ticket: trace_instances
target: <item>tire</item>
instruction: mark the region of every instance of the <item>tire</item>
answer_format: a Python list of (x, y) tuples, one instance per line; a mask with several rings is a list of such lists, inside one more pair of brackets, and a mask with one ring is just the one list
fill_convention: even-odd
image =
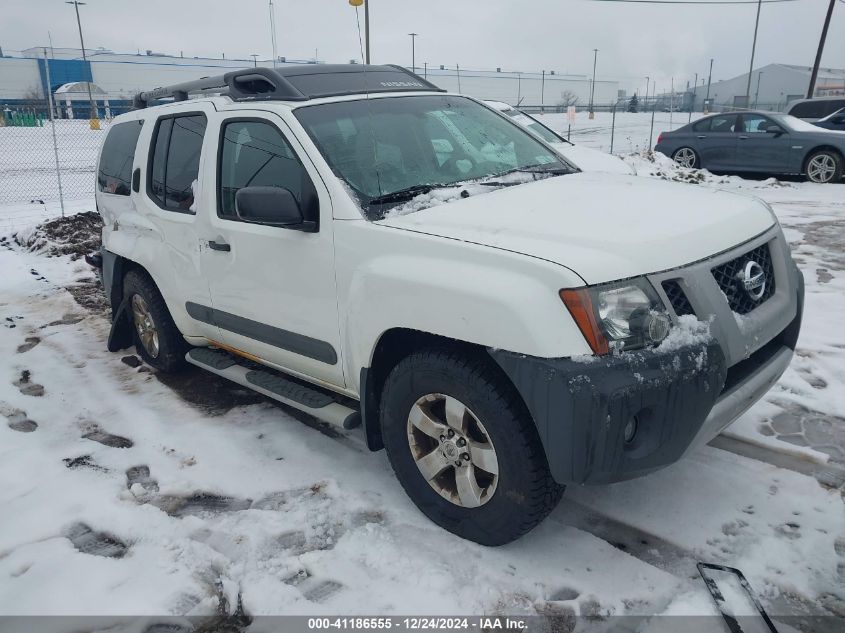
[[(445, 348), (415, 352), (399, 362), (387, 377), (381, 402), (381, 431), (388, 457), (398, 480), (410, 498), (424, 514), (436, 524), (461, 537), (488, 546), (502, 545), (520, 537), (540, 523), (558, 503), (564, 489), (553, 480), (534, 424), (512, 386), (482, 358), (473, 358)], [(427, 410), (429, 420), (445, 421), (446, 402), (467, 407), (463, 417), (465, 430), (444, 441), (436, 437), (444, 427), (447, 431), (457, 426), (428, 427), (425, 433), (410, 422), (410, 414)], [(446, 463), (445, 470), (429, 480), (416, 463), (422, 454), (439, 460), (433, 470)], [(460, 467), (451, 461), (450, 442), (472, 450), (457, 457)], [(471, 476), (477, 485), (462, 485), (465, 496), (457, 492), (459, 475), (465, 483)], [(490, 446), (495, 460), (490, 460)]]
[(843, 173), (843, 159), (837, 152), (830, 150), (818, 150), (811, 153), (808, 157), (805, 164), (805, 172), (806, 176), (809, 181), (821, 184), (832, 183), (837, 183), (842, 179)]
[[(124, 296), (128, 301), (128, 317), (132, 325), (133, 339), (137, 352), (147, 364), (160, 371), (167, 373), (179, 371), (186, 366), (185, 355), (190, 346), (186, 342), (173, 321), (165, 302), (154, 282), (146, 273), (138, 270), (131, 270), (125, 275), (123, 284)], [(144, 315), (149, 318), (145, 321), (141, 320)]]
[(700, 168), (701, 164), (699, 156), (693, 148), (685, 146), (676, 150), (672, 155), (672, 159), (678, 164), (684, 167), (691, 168)]

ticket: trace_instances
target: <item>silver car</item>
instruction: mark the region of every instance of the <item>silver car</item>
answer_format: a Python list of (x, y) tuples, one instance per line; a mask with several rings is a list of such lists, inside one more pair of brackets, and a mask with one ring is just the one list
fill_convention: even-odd
[(673, 131), (660, 133), (655, 149), (685, 167), (700, 168), (729, 173), (760, 173), (776, 175), (805, 175), (811, 182), (828, 183), (841, 181), (845, 162), (845, 132), (826, 130), (786, 114), (758, 111), (744, 111), (707, 116)]

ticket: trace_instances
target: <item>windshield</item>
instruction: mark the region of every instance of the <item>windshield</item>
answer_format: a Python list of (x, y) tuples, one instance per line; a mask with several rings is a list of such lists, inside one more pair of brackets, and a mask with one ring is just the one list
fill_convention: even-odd
[(802, 132), (819, 132), (823, 130), (817, 126), (788, 114), (775, 114), (770, 116), (793, 131)]
[(335, 173), (349, 185), (358, 197), (367, 216), (376, 220), (384, 215), (384, 206), (401, 202), (401, 195), (391, 198), (390, 194), (405, 192), (416, 195), (421, 187), (439, 187), (483, 179), (526, 168), (573, 171), (552, 151), (518, 126), (478, 103), (465, 97), (438, 95), (434, 96), (407, 96), (356, 100), (301, 107), (295, 110), (295, 115), (312, 138)]

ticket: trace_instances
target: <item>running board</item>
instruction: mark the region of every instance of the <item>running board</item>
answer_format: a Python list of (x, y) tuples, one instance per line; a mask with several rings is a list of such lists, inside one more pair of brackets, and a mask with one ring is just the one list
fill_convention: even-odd
[(251, 363), (249, 367), (242, 364), (239, 358), (222, 350), (206, 348), (193, 348), (186, 355), (186, 360), (190, 363), (289, 406), (309, 414), (321, 421), (341, 429), (349, 429), (359, 426), (361, 421), (359, 412), (337, 401), (337, 396), (331, 392), (303, 383), (274, 370)]

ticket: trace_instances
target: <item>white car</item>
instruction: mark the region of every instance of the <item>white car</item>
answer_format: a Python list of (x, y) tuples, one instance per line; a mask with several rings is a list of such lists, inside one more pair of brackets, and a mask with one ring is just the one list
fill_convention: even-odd
[(533, 134), (553, 147), (565, 158), (583, 171), (592, 171), (621, 174), (636, 174), (634, 168), (619, 158), (607, 153), (570, 142), (534, 117), (515, 108), (507, 103), (487, 100), (486, 104), (510, 117), (516, 122), (527, 129)]
[[(720, 431), (768, 391), (789, 364), (800, 328), (804, 284), (772, 211), (758, 199), (625, 175), (576, 172), (549, 145), (475, 99), (445, 92), (399, 66), (309, 65), (250, 69), (139, 94), (138, 109), (114, 118), (99, 157), (96, 202), (104, 221), (99, 265), (114, 317), (108, 346), (113, 352), (132, 345), (156, 371), (178, 371), (186, 361), (346, 430), (359, 425), (371, 450), (385, 448), (400, 483), (423, 513), (450, 532), (487, 545), (505, 544), (530, 530), (552, 510), (567, 484), (601, 484), (632, 478), (667, 466)], [(149, 102), (166, 96), (175, 100), (158, 106)]]

